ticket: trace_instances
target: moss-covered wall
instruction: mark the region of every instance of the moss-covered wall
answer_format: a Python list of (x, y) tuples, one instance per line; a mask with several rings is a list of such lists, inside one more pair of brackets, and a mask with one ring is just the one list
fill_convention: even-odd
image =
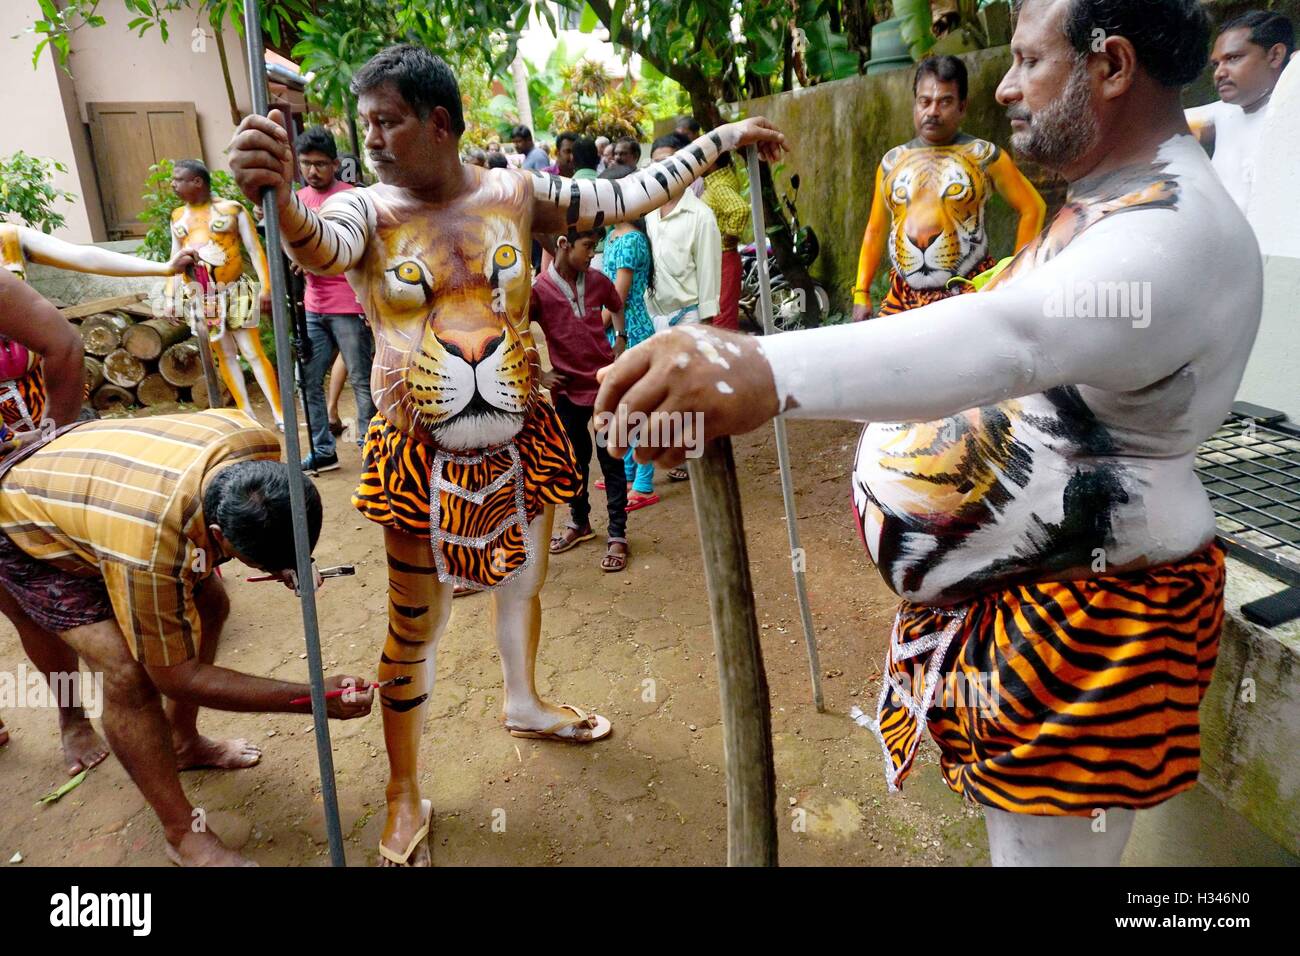
[[(772, 120), (790, 136), (794, 147), (777, 182), (782, 190), (792, 174), (799, 173), (801, 184), (798, 205), (802, 220), (816, 229), (823, 251), (812, 272), (829, 290), (836, 310), (849, 310), (862, 238), (870, 212), (874, 173), (886, 150), (913, 138), (911, 69), (876, 76), (850, 78), (740, 104), (744, 115), (762, 115)], [(1011, 133), (1004, 109), (995, 102), (995, 90), (1010, 63), (1009, 48), (1005, 47), (964, 55), (971, 79), (971, 93), (965, 132), (1006, 147)], [(1010, 208), (996, 196), (989, 207), (990, 250), (997, 259), (1012, 252), (1016, 222)], [(1025, 166), (1025, 171), (1045, 195), (1051, 215), (1064, 197), (1063, 184), (1044, 170)], [(1186, 105), (1198, 105), (1215, 99), (1209, 69), (1183, 93)], [(1207, 2), (1217, 24), (1244, 11), (1267, 6), (1267, 0), (1254, 3)], [(1300, 0), (1278, 0), (1270, 5), (1300, 24)], [(886, 266), (883, 262), (872, 293), (877, 304), (883, 295)]]
[[(793, 148), (777, 181), (780, 189), (797, 172), (801, 181), (798, 204), (802, 221), (814, 227), (821, 242), (821, 255), (812, 272), (830, 291), (835, 309), (850, 309), (861, 243), (870, 211), (875, 171), (885, 151), (915, 137), (912, 119), (912, 70), (900, 70), (876, 76), (855, 77), (747, 102), (742, 107), (746, 115), (762, 115), (774, 121), (790, 138)], [(993, 93), (1011, 61), (1008, 47), (965, 55), (972, 85), (965, 132), (1005, 146), (1011, 136), (1004, 109), (997, 104)], [(990, 251), (997, 258), (1011, 253), (1014, 244), (1015, 222), (1010, 208), (996, 197), (989, 208)], [(1041, 170), (1025, 168), (1048, 197), (1059, 202), (1063, 189)], [(886, 267), (883, 263), (875, 286), (879, 303)]]

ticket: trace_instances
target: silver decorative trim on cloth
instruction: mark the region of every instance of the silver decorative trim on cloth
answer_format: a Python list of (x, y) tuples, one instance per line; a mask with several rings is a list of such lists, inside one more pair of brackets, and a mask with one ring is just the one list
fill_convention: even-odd
[[(495, 590), (532, 566), (536, 558), (536, 549), (526, 512), (526, 497), (522, 463), (516, 443), (512, 441), (472, 455), (457, 455), (438, 449), (430, 466), (430, 540), (439, 582), (485, 591)], [(487, 586), (449, 573), (446, 560), (439, 546), (443, 543), (482, 550), (515, 525), (520, 525), (524, 542), (525, 558), (522, 564), (493, 585)], [(441, 511), (440, 492), (444, 491), (479, 506), (512, 479), (514, 483), (515, 511), (488, 534), (473, 539), (442, 531), (440, 520)], [(510, 455), (511, 465), (497, 479), (478, 491), (471, 491), (447, 480), (444, 473), (447, 464), (478, 465), (504, 450)]]
[(34, 429), (36, 425), (31, 416), (30, 410), (13, 380), (8, 380), (0, 383), (0, 404), (11, 402), (15, 403), (20, 414), (20, 423)]
[[(938, 674), (950, 646), (966, 617), (966, 609), (944, 613), (953, 618), (942, 631), (914, 640), (905, 650), (901, 643), (901, 610), (895, 617), (885, 664), (881, 690), (876, 709), (876, 719), (868, 724), (882, 747), (888, 792), (901, 792), (897, 782), (904, 771), (912, 765), (921, 738), (927, 727), (927, 713), (931, 706), (938, 681)], [(880, 728), (880, 721), (888, 694), (891, 688), (918, 723), (918, 731), (907, 754), (898, 767), (894, 767), (891, 753)], [(926, 665), (923, 700), (919, 703), (895, 678), (891, 671), (891, 663), (912, 659), (928, 652), (932, 655)]]

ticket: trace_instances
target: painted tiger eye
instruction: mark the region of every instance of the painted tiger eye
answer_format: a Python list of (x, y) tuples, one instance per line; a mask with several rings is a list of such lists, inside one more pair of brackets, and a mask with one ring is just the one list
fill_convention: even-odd
[(503, 246), (498, 248), (495, 254), (494, 259), (496, 265), (501, 268), (510, 268), (517, 262), (517, 254), (515, 249), (510, 246)]
[(396, 272), (397, 277), (402, 281), (413, 284), (417, 284), (421, 282), (422, 277), (418, 266), (413, 262), (408, 261), (401, 264), (397, 267)]

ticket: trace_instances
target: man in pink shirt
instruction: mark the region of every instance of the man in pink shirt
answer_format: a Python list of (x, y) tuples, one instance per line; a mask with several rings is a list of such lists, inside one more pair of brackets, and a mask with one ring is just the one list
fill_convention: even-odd
[[(303, 388), (312, 430), (311, 451), (302, 463), (303, 470), (318, 472), (339, 469), (334, 436), (330, 429), (323, 383), (324, 377), (340, 351), (346, 365), (357, 405), (357, 445), (362, 446), (368, 425), (376, 410), (371, 397), (370, 380), (374, 349), (373, 337), (364, 317), (363, 308), (343, 275), (325, 276), (307, 273), (304, 300), (311, 357), (307, 363)], [(318, 209), (330, 196), (354, 186), (337, 178), (340, 165), (336, 145), (331, 134), (322, 128), (314, 127), (304, 131), (295, 142), (300, 172), (306, 183), (297, 193), (307, 208)]]

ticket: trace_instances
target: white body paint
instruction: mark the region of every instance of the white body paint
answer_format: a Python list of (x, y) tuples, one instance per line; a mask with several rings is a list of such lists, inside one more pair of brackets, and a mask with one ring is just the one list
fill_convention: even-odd
[[(1163, 178), (1177, 180), (1177, 208), (1129, 207), (1093, 224), (1051, 258), (1027, 266), (997, 288), (866, 323), (778, 335), (759, 341), (772, 367), (782, 410), (795, 417), (859, 419), (873, 423), (862, 436), (853, 489), (872, 553), (892, 587), (905, 598), (927, 604), (951, 604), (1014, 579), (1093, 577), (1092, 551), (1103, 549), (1106, 573), (1173, 562), (1203, 549), (1215, 535), (1212, 509), (1193, 471), (1194, 450), (1219, 427), (1232, 405), (1258, 325), (1262, 301), (1262, 264), (1253, 235), (1193, 138), (1184, 135), (1164, 143), (1158, 156)], [(1149, 283), (1144, 317), (1068, 317), (1046, 306), (1061, 289), (1100, 282)], [(1044, 542), (1046, 525), (1093, 520), (1070, 496), (1082, 481), (1106, 487), (1109, 525), (1073, 536), (1068, 553)], [(982, 508), (981, 519), (957, 536), (939, 517)], [(956, 466), (971, 467), (974, 488), (947, 477)], [(1058, 406), (1069, 388), (1078, 399), (1069, 416)], [(1013, 459), (999, 453), (999, 442), (1010, 442), (1025, 457)], [(1000, 420), (1011, 423), (1002, 439), (995, 427)], [(1005, 496), (986, 490), (1000, 479)]]

